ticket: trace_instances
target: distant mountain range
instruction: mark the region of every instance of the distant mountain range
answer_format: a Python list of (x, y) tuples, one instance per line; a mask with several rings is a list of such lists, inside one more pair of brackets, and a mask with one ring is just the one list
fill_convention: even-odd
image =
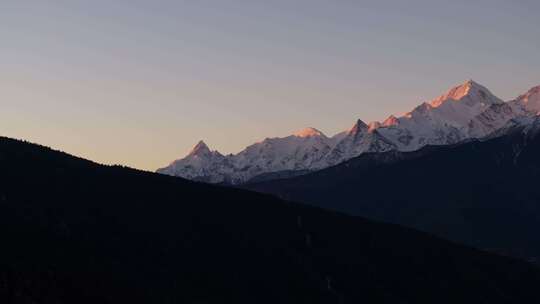
[[(302, 176), (247, 184), (242, 187), (261, 192), (274, 194), (284, 199), (298, 201), (355, 215), (416, 228), (454, 241), (540, 263), (540, 189), (537, 184), (540, 179), (540, 115), (521, 119), (482, 140), (471, 139), (457, 144), (442, 146), (427, 146), (419, 150), (409, 152), (389, 151), (382, 153), (367, 153), (335, 166)], [(518, 99), (516, 103), (521, 102), (525, 104), (533, 100), (529, 94)], [(488, 117), (485, 110), (481, 117)], [(509, 103), (507, 109), (515, 109)], [(499, 108), (507, 105), (498, 103)]]
[(348, 130), (329, 137), (314, 128), (305, 129), (283, 138), (269, 138), (254, 144), (237, 154), (231, 155), (223, 155), (216, 151), (211, 151), (202, 140), (186, 157), (173, 162), (168, 166), (156, 171), (164, 174), (183, 177), (194, 180), (215, 183), (236, 184), (299, 175), (336, 165), (365, 153), (378, 153), (390, 151), (415, 151), (427, 145), (451, 145), (471, 139), (486, 137), (518, 124), (528, 117), (535, 117), (540, 111), (540, 85), (513, 100), (504, 102), (483, 86), (470, 79), (430, 102), (423, 103), (401, 117), (390, 116), (384, 122), (374, 122), (367, 124), (359, 120)]
[[(382, 224), (321, 209), (279, 200), (272, 196), (242, 190), (210, 185), (116, 166), (104, 166), (39, 146), (7, 138), (0, 138), (0, 303), (82, 304), (121, 303), (355, 303), (478, 304), (540, 303), (540, 270), (528, 263), (462, 246), (396, 225)], [(420, 183), (417, 189), (384, 189), (383, 195), (422, 195)], [(530, 158), (530, 152), (523, 150), (517, 162)], [(364, 190), (359, 188), (355, 192), (360, 199)], [(537, 179), (528, 181), (527, 186), (535, 186)], [(447, 184), (447, 188), (462, 186)]]

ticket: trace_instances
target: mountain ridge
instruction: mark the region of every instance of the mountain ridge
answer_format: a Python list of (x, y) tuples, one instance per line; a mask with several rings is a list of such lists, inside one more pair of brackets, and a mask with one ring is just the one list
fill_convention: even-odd
[(173, 162), (169, 166), (156, 170), (160, 173), (213, 183), (242, 184), (257, 176), (276, 174), (280, 172), (311, 172), (338, 164), (367, 152), (385, 152), (390, 150), (413, 151), (427, 145), (446, 145), (458, 143), (470, 138), (481, 138), (487, 136), (504, 127), (514, 119), (525, 116), (531, 116), (540, 112), (540, 86), (535, 87), (511, 101), (505, 102), (493, 94), (485, 87), (472, 80), (468, 80), (436, 98), (421, 104), (403, 115), (398, 117), (391, 115), (382, 122), (372, 122), (367, 124), (359, 118), (350, 129), (328, 137), (315, 128), (308, 128), (298, 131), (287, 137), (279, 138), (269, 138), (249, 146), (237, 154), (224, 156), (208, 157), (203, 160), (194, 161), (191, 155)]

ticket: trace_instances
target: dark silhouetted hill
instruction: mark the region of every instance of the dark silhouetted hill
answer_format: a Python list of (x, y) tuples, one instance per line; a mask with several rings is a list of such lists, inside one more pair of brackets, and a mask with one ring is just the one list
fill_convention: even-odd
[(180, 179), (118, 167), (103, 166), (42, 147), (6, 138), (0, 138), (0, 303), (80, 304), (91, 303), (488, 303), (540, 303), (540, 272), (528, 263), (471, 249), (395, 225), (381, 224), (341, 214), (279, 200), (270, 196), (239, 190), (196, 183)]

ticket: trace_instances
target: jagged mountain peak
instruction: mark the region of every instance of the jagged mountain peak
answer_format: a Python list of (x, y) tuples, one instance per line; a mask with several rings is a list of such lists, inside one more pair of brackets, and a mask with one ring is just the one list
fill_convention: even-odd
[(369, 126), (364, 122), (360, 119), (359, 118), (349, 131), (349, 134), (353, 134), (353, 135), (361, 132), (366, 131), (369, 129)]
[(316, 129), (311, 127), (308, 127), (297, 131), (293, 134), (294, 136), (303, 138), (312, 137), (326, 137), (322, 132)]
[(462, 84), (470, 88), (485, 89), (485, 87), (472, 79), (468, 79)]
[(535, 87), (511, 102), (505, 103), (494, 95), (485, 87), (472, 80), (468, 80), (430, 102), (424, 102), (409, 112), (399, 117), (392, 115), (382, 122), (372, 122), (368, 125), (360, 119), (349, 129), (328, 138), (320, 131), (311, 127), (300, 130), (287, 137), (269, 138), (251, 145), (239, 153), (224, 156), (215, 151), (211, 151), (203, 141), (199, 142), (186, 158), (174, 162), (166, 168), (158, 171), (162, 173), (181, 176), (192, 179), (203, 177), (205, 181), (216, 182), (244, 183), (256, 176), (281, 172), (306, 171), (316, 170), (337, 164), (366, 152), (382, 152), (391, 150), (408, 151), (415, 151), (426, 145), (443, 145), (454, 144), (467, 139), (485, 137), (514, 124), (513, 119), (525, 116), (529, 117), (540, 113), (540, 86)]
[(465, 101), (468, 105), (472, 105), (478, 103), (478, 102), (486, 104), (500, 103), (504, 102), (494, 95), (485, 87), (472, 80), (468, 80), (461, 85), (456, 86), (451, 89), (446, 93), (433, 100), (429, 104), (433, 107), (438, 107), (448, 101)]
[(196, 156), (205, 155), (211, 153), (211, 151), (207, 145), (203, 140), (200, 140), (194, 147), (191, 151), (190, 150), (189, 156)]
[(520, 96), (515, 100), (522, 105), (525, 109), (534, 113), (540, 113), (540, 85), (532, 88), (524, 94)]

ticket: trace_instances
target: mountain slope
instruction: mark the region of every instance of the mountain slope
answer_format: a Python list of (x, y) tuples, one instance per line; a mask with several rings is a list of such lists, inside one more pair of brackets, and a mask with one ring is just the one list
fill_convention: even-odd
[(266, 195), (190, 182), (185, 180), (118, 167), (107, 167), (38, 146), (0, 137), (0, 237), (2, 244), (0, 255), (0, 303), (293, 303), (538, 303), (540, 298), (536, 290), (540, 283), (540, 271), (529, 264), (456, 245), (415, 231), (392, 225), (379, 224), (357, 218), (281, 201)]
[(473, 140), (466, 143), (440, 147), (431, 146), (414, 152), (407, 153), (392, 151), (387, 153), (365, 154), (342, 164), (307, 175), (294, 178), (245, 185), (249, 189), (275, 194), (283, 198), (305, 202), (326, 208), (417, 228), (456, 241), (529, 259), (538, 259), (540, 255), (540, 237), (537, 233), (540, 228), (540, 191), (536, 185), (540, 177), (540, 117), (529, 121), (511, 122), (503, 132), (503, 136), (484, 141)]
[(239, 184), (254, 180), (269, 179), (274, 177), (299, 175), (329, 167), (369, 152), (384, 152), (392, 150), (403, 151), (415, 151), (427, 145), (450, 145), (474, 138), (482, 138), (505, 126), (514, 119), (535, 115), (540, 111), (540, 87), (534, 88), (514, 100), (505, 103), (493, 94), (485, 87), (469, 79), (435, 99), (421, 104), (409, 112), (399, 117), (392, 115), (382, 122), (374, 122), (367, 124), (360, 119), (348, 130), (329, 138), (316, 129), (308, 128), (285, 138), (268, 138), (261, 142), (253, 144), (237, 154), (225, 156), (213, 157), (196, 157), (191, 154), (157, 171), (165, 174), (214, 183)]
[[(473, 81), (470, 80), (459, 86), (455, 87), (445, 94), (427, 103), (423, 103), (412, 111), (398, 118), (392, 116), (387, 119), (379, 129), (380, 134), (396, 143), (398, 151), (413, 151), (427, 145), (441, 145), (454, 144), (476, 135), (483, 136), (488, 134), (476, 134), (475, 129), (471, 128), (470, 121), (491, 107), (503, 104), (501, 100), (493, 95), (489, 90)], [(494, 131), (488, 129), (488, 133)]]

